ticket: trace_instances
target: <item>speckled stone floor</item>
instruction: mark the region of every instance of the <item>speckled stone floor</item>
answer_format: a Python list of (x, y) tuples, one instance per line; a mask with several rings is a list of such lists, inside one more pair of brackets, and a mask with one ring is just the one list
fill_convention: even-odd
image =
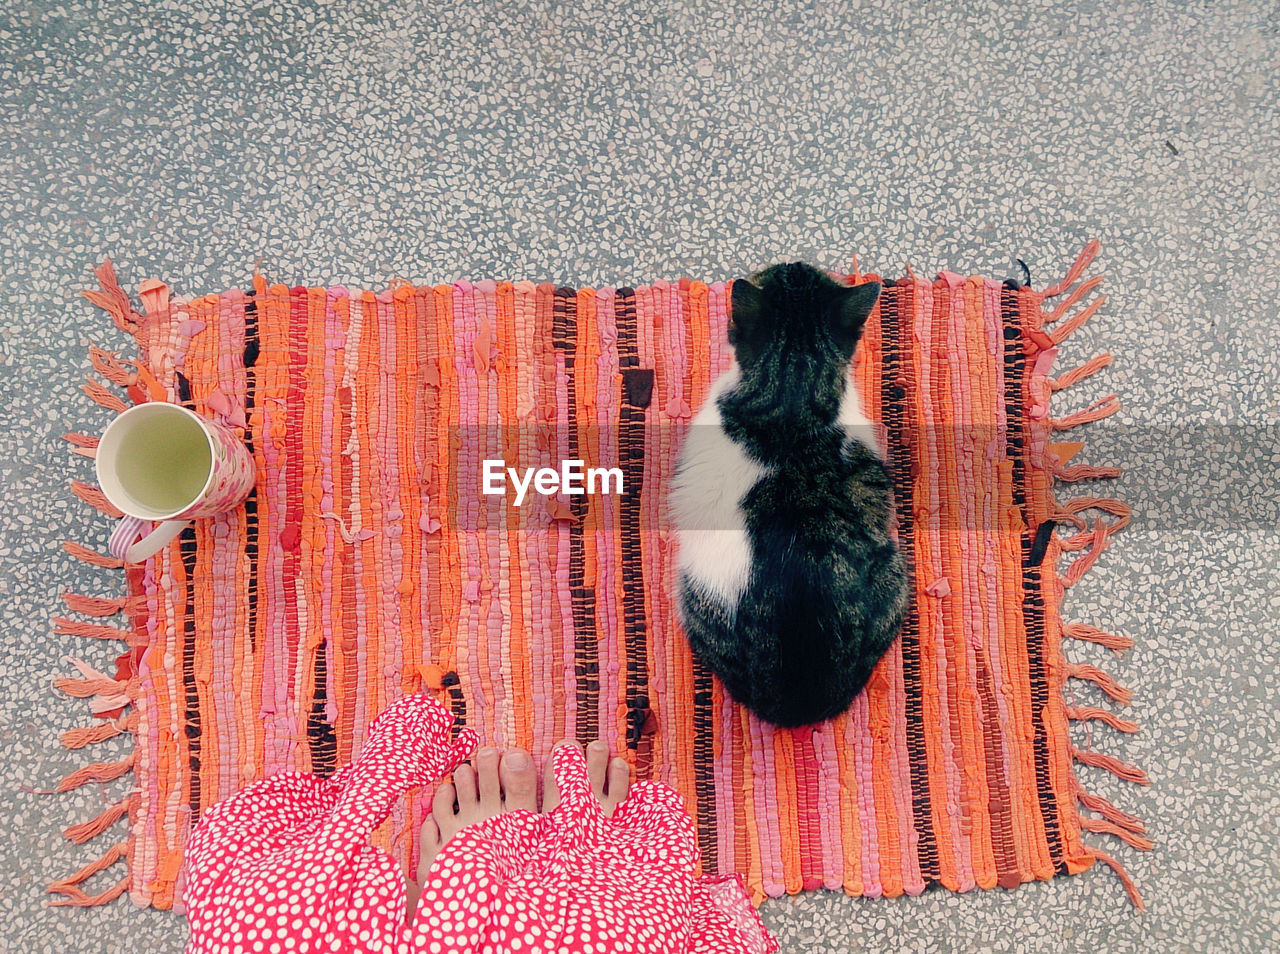
[[(1148, 855), (1115, 846), (1149, 904), (1139, 917), (1108, 870), (1007, 891), (867, 901), (820, 893), (767, 903), (764, 914), (788, 951), (1257, 952), (1276, 948), (1280, 929), (1280, 733), (1276, 710), (1280, 545), (1277, 528), (1280, 241), (1276, 194), (1280, 58), (1276, 3), (1082, 2), (821, 3), (474, 3), (340, 2), (313, 6), (264, 0), (227, 14), (224, 2), (7, 2), (0, 16), (0, 360), (3, 370), (0, 716), (0, 950), (40, 953), (180, 951), (186, 934), (181, 917), (118, 903), (100, 910), (48, 909), (41, 888), (97, 854), (57, 835), (105, 797), (95, 786), (64, 796), (31, 795), (85, 760), (58, 747), (56, 732), (83, 721), (83, 707), (48, 688), (70, 651), (104, 664), (112, 649), (51, 635), (47, 619), (64, 587), (103, 592), (111, 580), (73, 565), (58, 547), (68, 537), (104, 544), (107, 531), (64, 488), (87, 469), (56, 438), (66, 430), (99, 428), (103, 415), (78, 393), (89, 340), (123, 346), (105, 318), (76, 296), (104, 252), (113, 255), (127, 284), (157, 273), (192, 294), (247, 282), (255, 261), (280, 281), (381, 287), (393, 278), (528, 277), (582, 285), (682, 275), (724, 279), (776, 260), (800, 257), (840, 268), (856, 250), (865, 270), (1007, 273), (1018, 255), (1040, 286), (1059, 277), (1088, 237), (1101, 238), (1110, 302), (1065, 348), (1064, 367), (1107, 347), (1118, 361), (1062, 405), (1115, 389), (1126, 410), (1088, 429), (1087, 459), (1129, 466), (1118, 488), (1142, 513), (1068, 597), (1067, 614), (1134, 635), (1138, 645), (1118, 660), (1089, 645), (1070, 647), (1074, 659), (1099, 663), (1135, 689), (1140, 736), (1098, 743), (1146, 767), (1153, 784), (1144, 790), (1089, 771), (1088, 783), (1148, 820), (1158, 847)], [(97, 750), (118, 759), (128, 748), (120, 739)]]

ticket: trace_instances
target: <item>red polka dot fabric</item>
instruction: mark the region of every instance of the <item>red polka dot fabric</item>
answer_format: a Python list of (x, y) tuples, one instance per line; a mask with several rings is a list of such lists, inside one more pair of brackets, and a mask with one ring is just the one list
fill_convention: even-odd
[(713, 954), (771, 954), (778, 949), (751, 905), (740, 877), (699, 877), (695, 829), (676, 792), (661, 783), (640, 781), (609, 818), (591, 792), (582, 751), (574, 746), (556, 749), (552, 759), (561, 802), (550, 812), (510, 811), (464, 829), (447, 844), (426, 873), (414, 921), (405, 923), (406, 882), (394, 860), (367, 840), (406, 789), (439, 780), (464, 760), (477, 743), (474, 731), (465, 728), (451, 741), (452, 715), (428, 696), (410, 696), (394, 704), (376, 720), (358, 760), (327, 780), (292, 772), (266, 779), (209, 809), (192, 835), (188, 856), (187, 914), (192, 928), (187, 954), (302, 954), (306, 952), (428, 952), (432, 954), (570, 952), (584, 954), (706, 952)]

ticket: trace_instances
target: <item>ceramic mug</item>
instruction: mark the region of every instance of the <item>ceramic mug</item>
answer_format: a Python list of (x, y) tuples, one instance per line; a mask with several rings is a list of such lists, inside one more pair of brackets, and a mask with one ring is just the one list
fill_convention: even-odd
[[(193, 520), (226, 512), (241, 504), (253, 488), (256, 472), (252, 457), (242, 440), (232, 431), (179, 405), (153, 401), (127, 409), (108, 426), (97, 447), (95, 463), (98, 483), (107, 499), (124, 514), (108, 545), (112, 555), (129, 563), (143, 562), (175, 538)], [(148, 522), (156, 525), (148, 531)]]

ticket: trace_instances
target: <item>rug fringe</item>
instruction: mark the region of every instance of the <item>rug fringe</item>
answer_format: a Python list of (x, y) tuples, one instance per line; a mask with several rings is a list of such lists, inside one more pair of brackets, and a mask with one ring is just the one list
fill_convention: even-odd
[(63, 732), (60, 737), (64, 747), (71, 749), (77, 749), (104, 741), (121, 734), (122, 730), (112, 722), (101, 722), (96, 725), (70, 729)]
[[(1080, 553), (1069, 566), (1054, 575), (1064, 589), (1076, 583), (1093, 567), (1115, 533), (1127, 526), (1131, 518), (1130, 507), (1118, 498), (1087, 496), (1056, 502), (1050, 519), (1078, 530), (1069, 537), (1055, 536), (1060, 552)], [(1103, 280), (1101, 275), (1082, 281), (1047, 314), (1041, 305), (1038, 325), (1029, 329), (1028, 337), (1042, 349), (1055, 348), (1086, 323), (1107, 299), (1099, 295), (1069, 318), (1066, 313), (1096, 290)], [(1111, 835), (1142, 851), (1153, 848), (1142, 820), (1085, 789), (1076, 779), (1077, 803), (1100, 817), (1078, 814), (1082, 831)], [(1108, 754), (1071, 745), (1069, 752), (1074, 763), (1100, 768), (1136, 784), (1149, 785), (1149, 779), (1139, 767)], [(1091, 682), (1117, 702), (1128, 705), (1133, 693), (1095, 665), (1063, 661), (1065, 677)], [(1082, 409), (1048, 421), (1052, 431), (1056, 432), (1109, 417), (1121, 408), (1117, 395), (1110, 393)], [(1065, 482), (1117, 478), (1121, 472), (1117, 467), (1098, 465), (1066, 465), (1068, 455), (1047, 460), (1055, 480)], [(1061, 636), (1096, 643), (1116, 652), (1132, 647), (1133, 640), (1083, 623), (1062, 623)], [(1137, 724), (1101, 707), (1068, 706), (1063, 700), (1067, 720), (1085, 723), (1100, 722), (1126, 734), (1138, 731)], [(1050, 393), (1062, 391), (1086, 379), (1112, 364), (1112, 353), (1104, 352), (1054, 378), (1046, 379)], [(1041, 301), (1057, 297), (1078, 281), (1100, 250), (1100, 243), (1096, 239), (1087, 244), (1062, 280), (1044, 291)], [(1117, 859), (1096, 847), (1083, 845), (1088, 858), (1104, 862), (1116, 873), (1136, 910), (1144, 911), (1144, 904), (1131, 877)], [(1095, 518), (1091, 525), (1081, 514), (1089, 510), (1100, 511), (1114, 519)]]
[(1095, 479), (1112, 479), (1120, 476), (1122, 472), (1119, 468), (1107, 466), (1091, 465), (1075, 465), (1056, 469), (1054, 475), (1056, 479), (1066, 482), (1072, 482)]
[[(1064, 543), (1063, 549), (1069, 551), (1088, 546), (1088, 549), (1061, 574), (1060, 579), (1064, 587), (1073, 586), (1095, 563), (1109, 543), (1108, 525), (1099, 518), (1095, 523), (1093, 531), (1077, 534)], [(1066, 543), (1073, 544), (1068, 547)], [(1080, 546), (1074, 546), (1078, 542)]]
[(1118, 825), (1139, 834), (1145, 834), (1147, 829), (1145, 824), (1140, 818), (1120, 809), (1107, 799), (1085, 791), (1081, 788), (1077, 795), (1078, 801), (1087, 808), (1102, 815)]
[(96, 458), (99, 437), (77, 433), (67, 433), (62, 436), (63, 440), (72, 445), (72, 453), (92, 459)]
[(97, 678), (83, 679), (76, 679), (64, 677), (60, 677), (53, 680), (54, 687), (72, 697), (85, 699), (97, 696), (118, 695), (130, 695), (118, 681), (103, 675)]
[(107, 721), (101, 721), (94, 725), (70, 729), (63, 732), (60, 738), (65, 748), (77, 749), (104, 741), (136, 728), (138, 723), (137, 713), (131, 713), (127, 716), (123, 716)]
[(1084, 248), (1073, 265), (1069, 269), (1067, 274), (1061, 281), (1042, 292), (1042, 296), (1047, 299), (1056, 297), (1075, 282), (1096, 256), (1100, 248), (1100, 242), (1096, 239), (1092, 239)]
[(64, 603), (73, 611), (85, 615), (103, 618), (116, 615), (127, 609), (136, 609), (141, 598), (120, 597), (116, 598), (94, 597), (67, 591), (63, 594)]
[(131, 795), (109, 806), (95, 817), (85, 822), (67, 827), (64, 831), (64, 837), (76, 844), (82, 844), (99, 835), (126, 815), (133, 804), (138, 801), (138, 796)]
[(1141, 835), (1120, 826), (1106, 819), (1089, 817), (1085, 817), (1080, 820), (1084, 830), (1096, 833), (1110, 834), (1118, 838), (1135, 848), (1142, 850), (1152, 850), (1154, 846), (1153, 842)]
[[(1098, 275), (1081, 283), (1065, 298), (1058, 304), (1054, 311), (1044, 318), (1043, 325), (1046, 327), (1057, 322), (1065, 315), (1066, 311), (1103, 282), (1104, 276)], [(1106, 300), (1100, 297), (1099, 301)]]
[(103, 492), (97, 487), (78, 480), (73, 480), (70, 485), (73, 493), (81, 500), (112, 519), (120, 519), (124, 513), (110, 503)]
[(1082, 764), (1108, 771), (1120, 778), (1142, 785), (1149, 785), (1149, 779), (1143, 770), (1131, 763), (1125, 762), (1111, 755), (1094, 750), (1077, 748), (1073, 746), (1070, 751), (1073, 759)]
[(1086, 549), (1091, 546), (1103, 545), (1107, 536), (1107, 526), (1100, 518), (1096, 519), (1092, 529), (1083, 529), (1083, 519), (1073, 515), (1063, 515), (1052, 518), (1058, 521), (1076, 523), (1082, 527), (1081, 531), (1069, 537), (1059, 539), (1060, 549), (1064, 552), (1074, 552)]
[(1095, 627), (1080, 623), (1071, 623), (1064, 626), (1063, 635), (1067, 637), (1097, 643), (1115, 651), (1119, 651), (1132, 648), (1133, 644), (1132, 638), (1122, 635), (1109, 633)]
[[(87, 699), (97, 722), (61, 732), (61, 743), (68, 749), (81, 749), (137, 730), (140, 716), (134, 707), (138, 691), (136, 681), (123, 675), (132, 667), (118, 668), (127, 655), (117, 660), (117, 678), (113, 678), (78, 659), (67, 657), (83, 678), (60, 677), (54, 680), (55, 688), (75, 698)], [(132, 835), (72, 875), (48, 885), (47, 892), (64, 896), (51, 905), (84, 907), (108, 903), (129, 890), (132, 881)], [(54, 633), (100, 640), (120, 640), (134, 648), (146, 645), (146, 636), (129, 622), (119, 627), (98, 621), (123, 613), (133, 616), (147, 605), (142, 595), (107, 598), (65, 591), (63, 599), (70, 612), (93, 618), (86, 621), (59, 615), (52, 620)], [(125, 389), (135, 403), (155, 397), (158, 384), (140, 363), (120, 358), (118, 354), (92, 345), (88, 352), (93, 369), (112, 385)], [(137, 339), (143, 319), (119, 285), (111, 262), (107, 259), (95, 271), (101, 288), (83, 293), (88, 300), (108, 311), (118, 328)], [(91, 819), (64, 828), (64, 835), (75, 844), (87, 843), (137, 811), (140, 797), (135, 791), (101, 811)], [(135, 768), (136, 750), (121, 760), (93, 762), (67, 774), (53, 791), (61, 794), (93, 782), (106, 783), (123, 777)], [(97, 487), (78, 479), (70, 484), (73, 494), (96, 510), (113, 519), (123, 516)], [(123, 561), (72, 541), (65, 541), (62, 548), (74, 558), (102, 569), (123, 570)], [(129, 405), (99, 380), (91, 377), (81, 390), (97, 404), (121, 414)], [(88, 894), (78, 885), (123, 859), (129, 872), (114, 885), (96, 894)], [(87, 457), (95, 457), (100, 438), (74, 432), (63, 435), (75, 452)]]
[(67, 900), (51, 902), (51, 906), (75, 906), (79, 907), (100, 905), (115, 899), (128, 887), (128, 876), (109, 889), (95, 896), (90, 896), (76, 886), (94, 875), (105, 870), (127, 856), (128, 841), (118, 843), (97, 859), (82, 868), (69, 877), (56, 881), (48, 886), (47, 893), (64, 894)]
[[(106, 904), (121, 896), (128, 889), (130, 882), (130, 876), (126, 875), (111, 888), (97, 895), (90, 896), (72, 886), (62, 886), (57, 890), (69, 897), (65, 900), (50, 902), (49, 907), (88, 907)], [(48, 889), (51, 893), (54, 890), (52, 886)]]
[(72, 444), (77, 447), (87, 449), (96, 449), (101, 439), (96, 435), (88, 435), (76, 432), (69, 432), (62, 435), (62, 439)]
[(1087, 362), (1062, 374), (1056, 378), (1049, 379), (1050, 390), (1055, 391), (1065, 389), (1108, 366), (1113, 362), (1113, 355), (1109, 352), (1103, 352)]
[[(83, 679), (63, 677), (56, 678), (53, 683), (55, 688), (72, 697), (90, 700), (90, 709), (95, 716), (104, 717), (134, 703), (138, 694), (138, 688), (118, 669), (116, 677), (108, 676), (82, 660), (68, 656), (64, 660), (71, 663), (80, 673)], [(116, 661), (126, 661), (130, 658), (127, 653)]]
[(119, 359), (116, 354), (91, 345), (89, 349), (91, 363), (95, 370), (110, 382), (122, 388), (128, 388), (137, 382), (138, 377), (137, 363)]
[(98, 405), (118, 413), (124, 412), (128, 406), (124, 400), (112, 392), (100, 382), (92, 378), (87, 378), (85, 384), (81, 386), (81, 390)]
[(1086, 408), (1067, 415), (1061, 418), (1050, 418), (1049, 423), (1052, 431), (1063, 431), (1085, 423), (1093, 422), (1107, 417), (1120, 410), (1120, 404), (1117, 395), (1113, 393), (1099, 399)]
[(73, 541), (64, 541), (63, 550), (73, 557), (83, 562), (106, 569), (122, 569), (124, 565), (122, 560), (106, 554), (101, 554)]
[(133, 337), (137, 334), (142, 317), (133, 307), (128, 297), (119, 284), (111, 261), (108, 257), (94, 271), (99, 283), (99, 291), (83, 290), (82, 296), (110, 314), (117, 328)]
[[(1049, 518), (1055, 521), (1071, 523), (1087, 534), (1085, 520), (1078, 515), (1081, 511), (1092, 509), (1104, 511), (1119, 518), (1106, 526), (1106, 533), (1108, 537), (1125, 528), (1131, 520), (1131, 510), (1128, 505), (1116, 498), (1092, 497), (1078, 497), (1068, 501), (1065, 505), (1058, 502), (1056, 511)], [(1081, 549), (1079, 545), (1070, 545), (1074, 538), (1062, 542), (1064, 550)]]
[(1127, 733), (1135, 733), (1139, 730), (1137, 724), (1121, 718), (1110, 711), (1095, 707), (1078, 707), (1070, 706), (1066, 709), (1069, 720), (1082, 722), (1095, 721), (1100, 721), (1119, 731)]
[(130, 632), (116, 627), (83, 621), (74, 620), (64, 617), (55, 617), (53, 621), (54, 625), (54, 632), (59, 635), (72, 635), (100, 639), (129, 641), (132, 636)]
[(1091, 682), (1103, 690), (1108, 696), (1124, 705), (1129, 705), (1132, 701), (1132, 691), (1121, 685), (1105, 672), (1092, 665), (1069, 663), (1065, 667), (1065, 673), (1069, 677)]
[(97, 762), (75, 770), (64, 777), (54, 791), (56, 793), (66, 793), (90, 782), (103, 782), (112, 781), (121, 777), (132, 769), (136, 757), (132, 753), (125, 758), (116, 762)]
[(1048, 335), (1055, 347), (1086, 323), (1107, 299), (1103, 296), (1099, 296), (1084, 309), (1055, 329)]
[(1132, 879), (1119, 861), (1112, 856), (1098, 848), (1090, 846), (1085, 846), (1091, 857), (1108, 865), (1118, 876), (1131, 902), (1139, 912), (1145, 911), (1145, 906), (1139, 893)]

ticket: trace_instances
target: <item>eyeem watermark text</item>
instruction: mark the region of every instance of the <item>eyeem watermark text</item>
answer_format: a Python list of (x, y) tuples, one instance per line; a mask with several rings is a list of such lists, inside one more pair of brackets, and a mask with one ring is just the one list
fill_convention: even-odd
[(515, 468), (507, 467), (504, 459), (484, 459), (483, 464), (482, 490), (487, 495), (506, 495), (508, 482), (515, 488), (514, 506), (521, 507), (530, 488), (542, 496), (594, 494), (623, 494), (623, 471), (619, 468), (587, 468), (581, 459), (562, 460), (559, 471), (553, 468), (525, 468), (522, 473)]

